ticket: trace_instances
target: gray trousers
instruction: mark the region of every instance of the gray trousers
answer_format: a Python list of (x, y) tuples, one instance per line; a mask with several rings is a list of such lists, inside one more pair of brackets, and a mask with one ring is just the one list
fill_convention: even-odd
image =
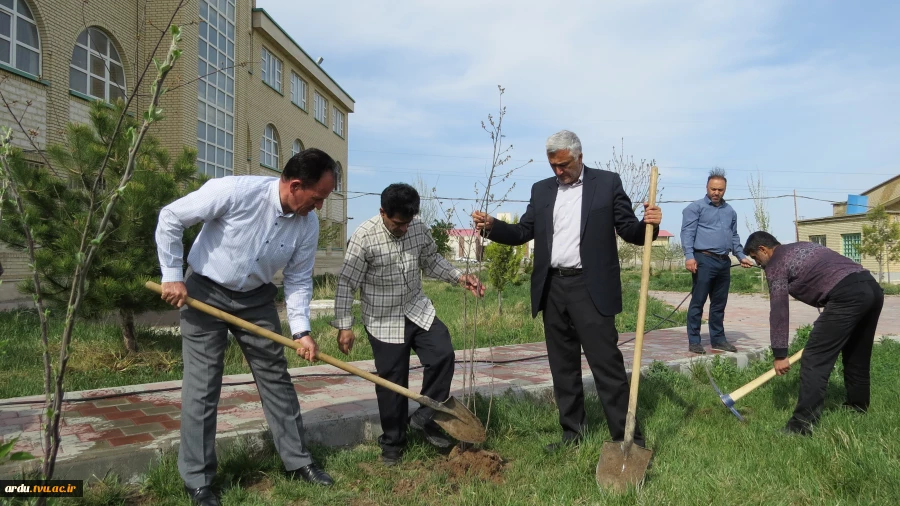
[[(249, 364), (259, 392), (264, 412), (278, 452), (287, 470), (291, 471), (313, 463), (306, 447), (299, 403), (289, 375), (283, 346), (268, 339), (256, 336), (200, 311), (184, 306), (181, 310), (181, 330), (183, 338), (184, 377), (182, 391), (181, 432), (178, 467), (186, 486), (196, 488), (210, 485), (217, 469), (215, 446), (217, 407), (220, 396), (228, 330), (235, 336)], [(281, 333), (280, 320), (273, 301), (278, 289), (271, 283), (247, 292), (234, 292), (189, 270), (186, 282), (188, 294), (193, 298), (277, 333)]]

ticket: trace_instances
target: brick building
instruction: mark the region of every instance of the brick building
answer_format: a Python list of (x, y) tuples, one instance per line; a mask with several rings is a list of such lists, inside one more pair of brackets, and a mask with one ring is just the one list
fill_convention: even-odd
[[(347, 236), (346, 201), (349, 126), (348, 117), (354, 110), (354, 100), (264, 10), (256, 8), (256, 0), (189, 0), (173, 19), (183, 27), (182, 56), (166, 83), (170, 89), (161, 103), (167, 117), (151, 131), (173, 155), (186, 145), (198, 149), (198, 172), (215, 178), (230, 175), (277, 175), (290, 156), (302, 148), (317, 147), (329, 153), (340, 165), (337, 187), (318, 216), (330, 223), (339, 223), (343, 230), (333, 245), (320, 250), (316, 260), (317, 273), (339, 269)], [(36, 131), (35, 143), (42, 151), (49, 144), (63, 142), (67, 122), (86, 122), (91, 100), (110, 101), (135, 94), (132, 110), (140, 114), (147, 105), (151, 77), (137, 90), (133, 86), (152, 57), (163, 58), (169, 44), (168, 36), (154, 53), (161, 29), (166, 26), (180, 1), (171, 0), (0, 0), (0, 89), (22, 120), (24, 127)], [(0, 302), (17, 296), (12, 283), (28, 275), (23, 255), (0, 248), (0, 259), (6, 271), (0, 290)], [(37, 160), (29, 141), (17, 131), (14, 142)], [(16, 126), (6, 109), (0, 107), (0, 125)]]

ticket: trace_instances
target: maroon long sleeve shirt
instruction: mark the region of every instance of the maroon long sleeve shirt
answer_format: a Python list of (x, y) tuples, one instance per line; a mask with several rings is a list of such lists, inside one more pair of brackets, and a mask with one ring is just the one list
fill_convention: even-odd
[(829, 293), (840, 281), (850, 274), (866, 271), (860, 264), (823, 246), (808, 242), (797, 242), (776, 247), (765, 269), (770, 295), (770, 336), (773, 353), (776, 358), (786, 357), (789, 339), (789, 295), (802, 302), (815, 307), (824, 307)]

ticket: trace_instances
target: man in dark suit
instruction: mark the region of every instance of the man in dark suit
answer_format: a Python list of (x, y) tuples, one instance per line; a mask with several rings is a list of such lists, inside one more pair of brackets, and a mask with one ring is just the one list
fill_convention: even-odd
[[(655, 238), (663, 215), (658, 207), (644, 204), (644, 220), (638, 221), (617, 173), (584, 167), (582, 160), (581, 142), (574, 133), (564, 130), (547, 139), (546, 152), (555, 176), (535, 183), (526, 212), (517, 224), (509, 224), (480, 212), (472, 213), (476, 227), (489, 239), (502, 244), (521, 245), (534, 238), (534, 260), (531, 289), (533, 317), (542, 310), (548, 355), (563, 435), (561, 442), (548, 445), (546, 451), (553, 452), (568, 444), (578, 444), (586, 428), (581, 367), (581, 348), (587, 358), (613, 440), (623, 440), (629, 393), (629, 387), (615, 324), (615, 315), (622, 311), (620, 272), (615, 234), (631, 244), (643, 245), (645, 224), (653, 225)], [(635, 442), (643, 447), (644, 439), (638, 428), (635, 434)]]

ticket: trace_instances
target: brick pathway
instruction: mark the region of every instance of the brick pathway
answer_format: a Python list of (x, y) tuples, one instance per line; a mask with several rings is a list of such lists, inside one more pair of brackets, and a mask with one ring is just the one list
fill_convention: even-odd
[[(180, 381), (169, 382), (68, 393), (65, 407), (59, 461), (87, 459), (111, 451), (140, 451), (164, 448), (179, 439)], [(306, 426), (333, 425), (336, 420), (357, 416), (376, 420), (377, 409), (373, 384), (326, 365), (291, 370)], [(479, 363), (476, 367), (476, 387), (480, 392), (501, 391), (511, 388), (528, 389), (551, 386), (551, 380), (544, 343), (496, 347), (492, 353), (495, 364)], [(259, 396), (250, 374), (225, 377), (218, 412), (218, 431), (221, 438), (258, 432), (266, 427)], [(731, 295), (726, 316), (726, 332), (730, 341), (741, 351), (762, 350), (768, 346), (768, 300), (762, 297), (749, 295)], [(40, 452), (40, 418), (43, 401), (41, 395), (0, 401), (0, 426), (0, 435), (5, 439), (20, 437), (15, 451)], [(687, 352), (685, 328), (658, 330), (646, 335), (643, 362), (646, 366), (655, 360), (671, 363), (686, 363), (693, 355)], [(879, 335), (900, 334), (900, 297), (889, 297), (878, 328)], [(791, 302), (791, 329), (814, 321), (818, 311), (798, 302)], [(460, 363), (453, 384), (454, 395), (459, 396), (469, 375)], [(659, 292), (651, 295), (673, 305), (680, 303), (686, 294)], [(417, 391), (421, 385), (421, 369), (414, 369), (410, 375), (410, 388)], [(634, 346), (633, 342), (621, 346), (627, 366), (630, 370)], [(375, 372), (372, 360), (354, 363), (360, 368)], [(478, 350), (475, 358), (486, 361), (492, 358), (488, 350)], [(507, 364), (501, 362), (529, 357), (534, 358)], [(703, 339), (708, 351), (708, 335), (703, 327)], [(629, 340), (633, 334), (622, 334), (621, 341)], [(581, 368), (589, 376), (589, 369), (584, 361)], [(457, 359), (462, 360), (465, 353), (457, 352)], [(648, 328), (656, 324), (655, 320), (648, 320)], [(420, 365), (414, 357), (411, 366)]]

